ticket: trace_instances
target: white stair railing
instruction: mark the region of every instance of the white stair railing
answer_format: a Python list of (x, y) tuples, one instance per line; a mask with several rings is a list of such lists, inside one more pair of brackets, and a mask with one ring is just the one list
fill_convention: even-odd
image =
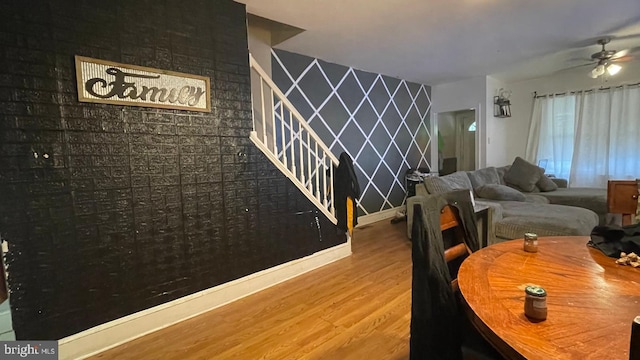
[(335, 224), (337, 223), (335, 212), (333, 193), (333, 184), (334, 168), (340, 163), (337, 159), (268, 75), (250, 54), (250, 61), (252, 84), (253, 130), (249, 137), (277, 167)]

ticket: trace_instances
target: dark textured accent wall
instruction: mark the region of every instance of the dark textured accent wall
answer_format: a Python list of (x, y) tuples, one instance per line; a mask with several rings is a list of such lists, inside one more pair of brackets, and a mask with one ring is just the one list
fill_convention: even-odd
[(405, 193), (405, 173), (410, 168), (431, 168), (429, 163), (431, 138), (430, 121), (430, 87), (387, 76), (364, 71), (281, 50), (273, 50), (272, 55), (272, 72), (274, 81), (309, 123), (313, 129), (337, 156), (344, 151), (351, 156), (362, 191), (362, 195), (358, 202), (359, 214), (368, 214), (402, 205)]
[[(17, 339), (58, 339), (108, 321), (346, 242), (346, 238), (250, 143), (251, 109), (245, 7), (230, 0), (205, 0), (182, 2), (134, 1), (97, 2), (86, 0), (16, 1), (3, 1), (0, 6), (2, 62), (0, 69), (0, 235), (9, 242), (8, 265), (12, 316)], [(211, 77), (212, 113), (81, 103), (77, 101), (74, 55), (84, 56)]]

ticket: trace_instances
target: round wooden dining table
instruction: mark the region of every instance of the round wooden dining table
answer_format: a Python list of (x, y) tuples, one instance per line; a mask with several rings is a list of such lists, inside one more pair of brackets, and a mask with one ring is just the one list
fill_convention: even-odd
[[(614, 259), (587, 245), (590, 237), (540, 237), (537, 254), (523, 251), (523, 240), (519, 239), (495, 244), (477, 251), (465, 259), (458, 272), (458, 284), (466, 306), (466, 312), (476, 327), (491, 344), (508, 359), (629, 359), (632, 320), (640, 314), (640, 269), (616, 264)], [(545, 321), (533, 322), (524, 315), (525, 289), (526, 285), (539, 285), (547, 291), (547, 317)]]

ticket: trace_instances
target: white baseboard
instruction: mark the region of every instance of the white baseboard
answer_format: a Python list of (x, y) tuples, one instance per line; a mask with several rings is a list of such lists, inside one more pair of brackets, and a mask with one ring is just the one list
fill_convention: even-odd
[(346, 243), (321, 251), (303, 258), (294, 260), (194, 294), (105, 323), (59, 340), (59, 353), (60, 359), (83, 359), (132, 340), (211, 310), (292, 278), (335, 261), (351, 255), (351, 241), (349, 238)]
[(358, 223), (357, 227), (366, 225), (383, 220), (395, 217), (398, 211), (402, 210), (403, 206), (393, 208), (389, 209), (366, 215), (360, 216), (358, 218)]

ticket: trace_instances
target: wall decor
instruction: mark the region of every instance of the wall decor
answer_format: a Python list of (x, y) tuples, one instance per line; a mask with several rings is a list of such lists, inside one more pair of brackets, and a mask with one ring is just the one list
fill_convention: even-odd
[(108, 61), (79, 56), (75, 55), (77, 80), (78, 98), (80, 102), (88, 102), (135, 106), (155, 107), (169, 109), (176, 109), (206, 112), (211, 112), (210, 95), (210, 79), (207, 77)]
[(502, 118), (511, 117), (510, 101), (509, 99), (511, 95), (511, 91), (501, 88), (497, 91), (498, 95), (494, 97), (494, 117)]

